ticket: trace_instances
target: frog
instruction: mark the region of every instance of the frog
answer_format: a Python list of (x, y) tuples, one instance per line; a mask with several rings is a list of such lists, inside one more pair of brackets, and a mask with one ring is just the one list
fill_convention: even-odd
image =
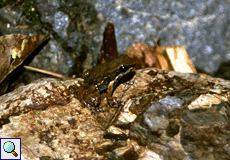
[(119, 57), (112, 60), (98, 65), (84, 72), (83, 71), (82, 77), (84, 80), (83, 84), (79, 87), (75, 85), (70, 86), (70, 89), (74, 94), (78, 100), (86, 106), (91, 108), (92, 107), (98, 107), (101, 102), (101, 96), (102, 92), (107, 91), (107, 96), (110, 100), (111, 98), (114, 90), (119, 81), (124, 77), (128, 75), (132, 72), (133, 68), (136, 64), (135, 61), (126, 54), (123, 54), (119, 56)]

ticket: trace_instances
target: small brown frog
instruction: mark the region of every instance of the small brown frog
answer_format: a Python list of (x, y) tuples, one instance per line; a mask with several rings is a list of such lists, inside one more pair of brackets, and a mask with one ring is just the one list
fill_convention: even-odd
[(91, 69), (88, 70), (83, 73), (82, 77), (84, 80), (84, 84), (80, 87), (74, 86), (76, 85), (70, 86), (70, 89), (81, 102), (86, 106), (91, 107), (95, 107), (99, 105), (101, 101), (101, 92), (105, 91), (107, 88), (107, 97), (111, 99), (114, 88), (121, 78), (122, 78), (130, 73), (135, 65), (135, 61), (125, 54), (124, 54), (119, 57), (109, 62), (106, 62), (102, 64), (96, 66)]

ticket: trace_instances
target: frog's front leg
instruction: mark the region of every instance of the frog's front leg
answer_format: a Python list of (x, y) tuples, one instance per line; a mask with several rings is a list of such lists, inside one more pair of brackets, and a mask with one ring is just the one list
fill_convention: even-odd
[(115, 108), (119, 107), (120, 106), (120, 102), (118, 98), (112, 97), (113, 92), (116, 84), (116, 83), (114, 80), (110, 82), (107, 89), (107, 101), (109, 106)]
[(94, 85), (92, 85), (88, 88), (84, 90), (82, 94), (83, 94), (84, 105), (88, 106), (92, 106), (95, 107), (99, 106), (99, 105), (101, 101), (101, 96), (100, 91), (96, 89)]
[(131, 73), (131, 72), (133, 68), (134, 67), (130, 67), (127, 71), (122, 73), (122, 74), (117, 75), (114, 80), (110, 81), (110, 82), (107, 88), (107, 92), (108, 104), (112, 107), (119, 107), (120, 102), (119, 101), (117, 98), (113, 98), (112, 95), (114, 91), (116, 86), (121, 79)]
[(92, 85), (88, 88), (83, 87), (79, 87), (75, 85), (73, 85), (69, 87), (70, 90), (81, 103), (85, 105), (83, 106), (89, 107), (87, 108), (95, 107), (99, 105), (101, 100), (101, 96), (99, 90), (96, 89), (95, 86)]

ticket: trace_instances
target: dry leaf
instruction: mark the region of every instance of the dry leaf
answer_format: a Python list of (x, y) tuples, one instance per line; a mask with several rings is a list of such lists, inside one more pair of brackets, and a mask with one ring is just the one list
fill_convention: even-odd
[(3, 87), (2, 83), (7, 76), (15, 69), (20, 65), (21, 65), (26, 58), (40, 45), (46, 40), (49, 38), (49, 35), (34, 36), (32, 37), (24, 35), (19, 35), (21, 34), (16, 35), (10, 34), (11, 35), (0, 36), (0, 94), (2, 94), (5, 90), (6, 83)]
[(196, 69), (195, 68), (193, 63), (189, 57), (187, 51), (183, 47), (175, 45), (174, 47), (165, 47), (166, 53), (172, 65), (174, 71), (177, 71), (185, 73), (197, 73)]
[(156, 47), (152, 47), (152, 46), (147, 44), (143, 44), (140, 42), (133, 44), (133, 46), (127, 49), (126, 52), (130, 57), (135, 59), (137, 62), (136, 69), (144, 68), (149, 67), (153, 67), (166, 70), (172, 70), (181, 72), (186, 73), (197, 73), (193, 63), (189, 57), (186, 50), (183, 47), (175, 45), (174, 47), (166, 46), (160, 46), (158, 45), (153, 36), (153, 40), (154, 42)]
[(164, 57), (161, 53), (161, 51), (157, 48), (151, 47), (153, 46), (146, 44), (142, 44), (140, 41), (136, 43), (131, 47), (126, 50), (126, 54), (133, 58), (137, 61), (136, 69), (144, 68), (149, 67), (153, 67), (162, 69), (169, 70), (169, 68), (167, 62)]

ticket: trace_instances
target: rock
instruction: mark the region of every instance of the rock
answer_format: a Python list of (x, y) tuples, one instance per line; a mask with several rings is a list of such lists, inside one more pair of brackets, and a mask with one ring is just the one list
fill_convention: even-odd
[[(0, 137), (20, 137), (22, 140), (22, 158), (27, 159), (43, 158), (64, 159), (70, 158), (77, 159), (136, 159), (140, 160), (149, 159), (189, 159), (193, 160), (198, 159), (230, 159), (230, 153), (228, 152), (229, 144), (229, 117), (230, 81), (215, 78), (202, 74), (188, 74), (149, 68), (147, 69), (137, 70), (133, 78), (127, 83), (121, 83), (114, 92), (113, 96), (120, 99), (122, 106), (119, 108), (115, 108), (116, 112), (98, 112), (84, 107), (69, 91), (68, 87), (71, 85), (80, 85), (81, 79), (62, 81), (54, 79), (42, 79), (28, 85), (23, 86), (12, 92), (4, 95), (0, 97), (0, 118), (1, 122)], [(105, 121), (101, 121), (104, 117)]]
[[(162, 44), (171, 46), (178, 45), (186, 48), (198, 71), (214, 74), (218, 71), (219, 66), (223, 65), (230, 60), (229, 51), (229, 29), (228, 19), (230, 2), (226, 0), (222, 1), (206, 1), (186, 2), (178, 1), (174, 2), (168, 1), (160, 1), (156, 2), (152, 1), (132, 1), (128, 0), (118, 1), (109, 0), (109, 1), (94, 0), (80, 1), (81, 0), (57, 1), (52, 0), (48, 2), (44, 0), (34, 0), (34, 4), (32, 8), (44, 26), (33, 25), (33, 22), (29, 21), (23, 14), (23, 10), (21, 6), (6, 6), (0, 9), (0, 34), (7, 34), (18, 33), (28, 35), (50, 34), (54, 35), (54, 41), (57, 43), (47, 44), (52, 48), (61, 49), (56, 51), (48, 50), (44, 50), (40, 56), (45, 58), (45, 64), (41, 59), (36, 57), (31, 64), (31, 66), (42, 68), (55, 72), (68, 75), (81, 73), (83, 69), (89, 69), (93, 64), (95, 65), (102, 41), (102, 34), (106, 23), (109, 21), (113, 23), (115, 27), (118, 50), (120, 54), (124, 53), (126, 49), (138, 41), (153, 45), (151, 34), (157, 38), (161, 38)], [(62, 62), (62, 69), (57, 62)], [(229, 72), (226, 69), (222, 72)], [(28, 78), (33, 76), (29, 75)], [(221, 74), (220, 76), (227, 74)]]

